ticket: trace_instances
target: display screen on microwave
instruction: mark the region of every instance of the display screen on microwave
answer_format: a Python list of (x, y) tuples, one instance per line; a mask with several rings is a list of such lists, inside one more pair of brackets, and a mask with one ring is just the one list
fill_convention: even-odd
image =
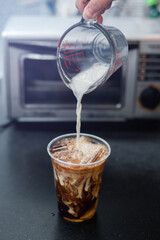
[[(76, 104), (76, 100), (71, 90), (64, 84), (59, 75), (57, 68), (56, 60), (48, 59), (37, 59), (25, 58), (23, 62), (23, 70), (24, 74), (23, 79), (23, 90), (22, 97), (24, 105), (33, 105), (31, 104), (43, 105), (50, 104), (67, 106), (71, 105)], [(123, 90), (123, 86), (122, 67), (117, 72), (113, 74), (107, 82), (92, 92), (83, 97), (84, 108), (88, 106), (97, 105), (101, 107), (108, 105), (122, 105)]]

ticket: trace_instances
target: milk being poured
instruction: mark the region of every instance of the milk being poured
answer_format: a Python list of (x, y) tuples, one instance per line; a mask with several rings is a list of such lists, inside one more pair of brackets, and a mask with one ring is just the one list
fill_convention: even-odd
[(76, 127), (77, 135), (77, 140), (76, 145), (77, 143), (77, 148), (79, 148), (80, 126), (81, 128), (81, 115), (82, 105), (81, 103), (83, 96), (96, 81), (101, 79), (106, 74), (108, 70), (107, 66), (103, 66), (99, 64), (95, 64), (93, 67), (89, 68), (86, 70), (81, 72), (75, 76), (72, 80), (70, 84), (70, 86), (77, 100), (77, 105), (76, 109), (77, 121)]

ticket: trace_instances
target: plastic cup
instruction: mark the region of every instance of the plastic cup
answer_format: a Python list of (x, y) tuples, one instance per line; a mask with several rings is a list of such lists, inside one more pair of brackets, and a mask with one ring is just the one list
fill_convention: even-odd
[(107, 159), (110, 154), (111, 150), (109, 145), (106, 141), (99, 137), (93, 135), (87, 134), (80, 134), (80, 136), (86, 136), (91, 140), (103, 144), (107, 148), (108, 152), (107, 157), (103, 158), (98, 161), (85, 164), (78, 164), (65, 162), (54, 157), (51, 152), (51, 147), (53, 147), (56, 142), (65, 138), (76, 138), (75, 132), (70, 134), (62, 135), (54, 139), (48, 144), (47, 151), (51, 158), (53, 168), (55, 185), (56, 189), (57, 198), (59, 211), (63, 218), (70, 221), (75, 222), (80, 222), (89, 219), (93, 217), (96, 211), (98, 202), (99, 194), (102, 178), (104, 167)]

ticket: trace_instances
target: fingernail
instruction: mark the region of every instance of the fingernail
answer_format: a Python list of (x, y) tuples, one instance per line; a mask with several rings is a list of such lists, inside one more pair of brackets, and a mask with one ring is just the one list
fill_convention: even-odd
[(96, 12), (92, 9), (93, 8), (87, 7), (84, 9), (83, 16), (85, 19), (88, 19), (92, 18), (95, 13)]

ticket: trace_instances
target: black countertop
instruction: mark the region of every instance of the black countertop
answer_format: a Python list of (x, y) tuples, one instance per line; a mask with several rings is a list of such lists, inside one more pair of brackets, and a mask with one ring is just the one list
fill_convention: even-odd
[(1, 129), (0, 136), (0, 239), (5, 240), (69, 240), (90, 239), (115, 240), (119, 239), (128, 240), (153, 240), (160, 240), (160, 122), (144, 122), (110, 123), (83, 123), (82, 127), (82, 131), (100, 136), (110, 143), (112, 151), (105, 168), (97, 213), (93, 219), (80, 223), (73, 223), (62, 219), (58, 212), (54, 184), (51, 161), (46, 151), (46, 147), (49, 141), (56, 136), (66, 133), (75, 131), (75, 123), (51, 124), (13, 124), (4, 129)]

